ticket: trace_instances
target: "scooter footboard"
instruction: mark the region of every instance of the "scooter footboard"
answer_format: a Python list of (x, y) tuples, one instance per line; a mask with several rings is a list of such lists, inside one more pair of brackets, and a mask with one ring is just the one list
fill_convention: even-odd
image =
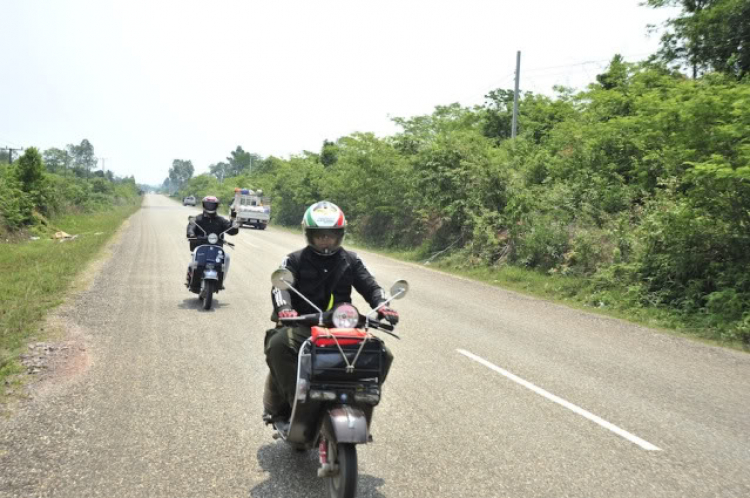
[(366, 417), (364, 412), (359, 408), (347, 405), (332, 407), (328, 412), (328, 415), (324, 421), (326, 431), (331, 435), (335, 437), (336, 442), (341, 443), (367, 443), (368, 439), (368, 430)]

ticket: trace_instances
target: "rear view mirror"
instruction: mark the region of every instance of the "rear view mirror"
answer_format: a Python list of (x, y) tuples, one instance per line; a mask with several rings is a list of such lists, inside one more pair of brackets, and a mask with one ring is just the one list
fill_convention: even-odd
[(279, 268), (273, 272), (271, 277), (272, 285), (277, 288), (281, 290), (289, 290), (294, 283), (294, 279), (293, 275), (291, 271), (285, 268)]
[(400, 299), (404, 297), (407, 293), (409, 289), (409, 283), (405, 280), (401, 279), (396, 281), (390, 289), (390, 294), (392, 297), (392, 299)]

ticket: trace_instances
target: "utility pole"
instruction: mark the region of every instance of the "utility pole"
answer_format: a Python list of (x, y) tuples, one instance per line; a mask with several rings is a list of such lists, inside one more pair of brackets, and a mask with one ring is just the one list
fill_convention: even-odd
[(24, 150), (20, 148), (15, 148), (5, 147), (1, 150), (6, 150), (8, 151), (9, 159), (9, 164), (12, 164), (13, 160), (13, 152), (16, 151), (20, 151)]
[(517, 131), (518, 111), (519, 84), (520, 76), (520, 68), (521, 52), (517, 50), (517, 56), (515, 76), (515, 81), (514, 100), (513, 105), (512, 128), (512, 139), (516, 138)]

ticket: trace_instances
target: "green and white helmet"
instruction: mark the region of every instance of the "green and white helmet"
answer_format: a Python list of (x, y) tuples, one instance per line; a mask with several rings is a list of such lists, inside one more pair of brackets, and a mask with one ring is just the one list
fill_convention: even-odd
[(320, 201), (310, 206), (306, 211), (303, 217), (302, 224), (308, 246), (316, 253), (325, 256), (329, 256), (334, 254), (340, 250), (345, 234), (346, 225), (347, 223), (343, 211), (336, 205), (327, 201)]

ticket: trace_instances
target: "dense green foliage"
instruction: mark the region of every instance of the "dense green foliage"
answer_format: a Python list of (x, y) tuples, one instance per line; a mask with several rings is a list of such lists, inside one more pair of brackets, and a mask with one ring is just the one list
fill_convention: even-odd
[(657, 8), (667, 6), (678, 6), (682, 8), (681, 15), (666, 22), (668, 29), (662, 37), (662, 47), (658, 54), (663, 60), (687, 65), (692, 69), (694, 78), (700, 72), (713, 70), (733, 75), (739, 79), (750, 73), (750, 0), (647, 0), (647, 5)]
[[(380, 248), (414, 250), (424, 258), (438, 255), (460, 268), (525, 268), (554, 277), (555, 286), (570, 289), (561, 279), (575, 280), (579, 299), (598, 307), (663, 310), (674, 326), (694, 330), (706, 336), (750, 344), (750, 172), (750, 9), (750, 0), (646, 0), (649, 7), (681, 6), (681, 16), (668, 22), (660, 54), (641, 64), (627, 64), (619, 55), (585, 92), (559, 88), (555, 98), (527, 93), (520, 97), (519, 136), (511, 141), (513, 91), (501, 88), (487, 94), (485, 105), (469, 109), (456, 104), (438, 107), (431, 115), (394, 119), (403, 130), (394, 136), (381, 138), (362, 132), (323, 143), (320, 154), (308, 152), (288, 159), (248, 157), (239, 146), (226, 163), (211, 165), (211, 172), (184, 183), (178, 195), (216, 195), (227, 201), (235, 187), (261, 188), (273, 198), (273, 222), (296, 226), (308, 204), (326, 198), (342, 206), (350, 222), (350, 233), (358, 240)], [(688, 79), (678, 69), (692, 67), (694, 79)]]
[[(80, 146), (70, 145), (67, 152), (59, 149), (49, 149), (42, 154), (34, 147), (27, 149), (21, 157), (12, 164), (0, 163), (0, 234), (12, 233), (25, 228), (34, 230), (40, 220), (69, 213), (92, 212), (113, 206), (137, 203), (139, 189), (133, 178), (116, 178), (111, 172), (105, 173), (101, 171), (91, 172), (91, 165), (96, 163), (91, 143), (84, 139)], [(49, 163), (43, 158), (49, 158)]]
[(693, 80), (654, 64), (629, 65), (616, 56), (607, 71), (583, 93), (560, 88), (556, 99), (527, 93), (520, 100), (520, 132), (516, 141), (509, 140), (512, 96), (506, 89), (490, 93), (484, 106), (470, 109), (456, 104), (437, 108), (431, 115), (396, 120), (403, 131), (385, 139), (363, 132), (324, 143), (320, 154), (308, 153), (287, 160), (268, 157), (240, 175), (220, 179), (205, 174), (190, 180), (180, 194), (231, 196), (234, 187), (262, 188), (273, 197), (273, 220), (278, 224), (297, 225), (307, 205), (324, 198), (343, 206), (350, 222), (350, 232), (356, 239), (383, 248), (420, 248), (424, 257), (450, 247), (444, 255), (463, 267), (507, 265), (529, 268), (553, 275), (588, 279), (586, 301), (615, 308), (662, 307), (677, 317), (677, 326), (701, 330), (725, 339), (750, 342), (750, 167), (750, 85), (717, 73)]

